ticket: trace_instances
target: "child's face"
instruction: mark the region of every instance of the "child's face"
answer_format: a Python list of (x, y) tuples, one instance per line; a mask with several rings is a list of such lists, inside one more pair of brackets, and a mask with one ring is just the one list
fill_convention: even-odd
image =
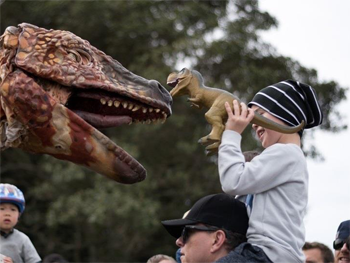
[[(257, 138), (261, 141), (263, 147), (266, 148), (276, 143), (278, 143), (282, 141), (284, 136), (282, 133), (275, 131), (253, 124), (252, 127), (255, 130)], [(253, 104), (252, 109), (261, 115), (277, 123), (284, 125), (286, 125), (284, 122), (275, 117), (269, 113), (254, 105)]]
[(13, 204), (9, 203), (1, 203), (0, 206), (0, 229), (6, 233), (9, 233), (16, 224), (17, 224), (19, 216), (19, 211), (17, 206)]

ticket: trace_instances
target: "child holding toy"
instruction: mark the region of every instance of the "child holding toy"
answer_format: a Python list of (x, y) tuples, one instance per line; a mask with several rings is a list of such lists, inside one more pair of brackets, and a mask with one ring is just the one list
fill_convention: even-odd
[(308, 198), (308, 174), (306, 162), (301, 146), (301, 138), (303, 130), (293, 134), (283, 134), (254, 124), (252, 127), (265, 150), (249, 162), (245, 162), (240, 146), (241, 140), (241, 134), (253, 118), (255, 111), (263, 116), (283, 125), (292, 126), (297, 126), (304, 121), (304, 129), (312, 128), (321, 124), (323, 116), (316, 98), (315, 91), (311, 86), (291, 80), (286, 80), (267, 87), (258, 92), (248, 106), (243, 103), (233, 102), (233, 110), (227, 102), (225, 105), (228, 117), (219, 151), (219, 172), (222, 188), (226, 193), (234, 195), (247, 195), (247, 203), (250, 213), (249, 226), (247, 234), (248, 243), (242, 244), (239, 249), (244, 254), (254, 254), (258, 251), (263, 251), (267, 257), (246, 260), (250, 262), (304, 262), (302, 247), (305, 242), (305, 234), (303, 220), (306, 210)]

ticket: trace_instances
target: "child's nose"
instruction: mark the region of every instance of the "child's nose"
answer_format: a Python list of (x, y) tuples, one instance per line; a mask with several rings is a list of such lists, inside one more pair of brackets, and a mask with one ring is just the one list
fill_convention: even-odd
[(252, 128), (255, 130), (257, 130), (258, 125), (254, 124), (252, 124)]

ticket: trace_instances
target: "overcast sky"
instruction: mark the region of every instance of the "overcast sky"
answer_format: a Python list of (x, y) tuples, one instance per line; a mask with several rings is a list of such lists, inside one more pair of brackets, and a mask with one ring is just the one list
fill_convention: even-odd
[[(344, 87), (350, 87), (350, 1), (346, 0), (260, 0), (260, 8), (267, 11), (279, 20), (279, 27), (262, 34), (263, 39), (272, 44), (281, 55), (289, 56), (298, 61), (305, 67), (317, 69), (319, 80), (324, 81), (334, 80)], [(350, 130), (337, 134), (316, 131), (315, 142), (316, 146), (326, 159), (323, 163), (308, 160), (308, 165), (310, 177), (309, 188), (309, 202), (308, 213), (305, 219), (307, 241), (317, 241), (325, 244), (332, 248), (332, 243), (337, 229), (341, 221), (350, 219)], [(350, 124), (350, 99), (338, 106), (339, 111), (345, 116), (344, 123)], [(349, 90), (346, 97), (350, 97)]]

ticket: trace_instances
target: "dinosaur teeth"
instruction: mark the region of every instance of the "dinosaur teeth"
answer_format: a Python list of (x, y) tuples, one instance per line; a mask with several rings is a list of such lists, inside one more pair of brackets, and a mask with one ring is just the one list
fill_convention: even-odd
[(153, 112), (153, 108), (149, 108), (149, 112)]
[(138, 105), (134, 105), (136, 106), (131, 110), (134, 112), (141, 108), (142, 107)]
[(160, 109), (155, 109), (155, 112), (158, 113), (160, 112)]
[(134, 105), (131, 103), (130, 102), (128, 108), (129, 110), (133, 109)]
[(122, 104), (123, 108), (127, 108), (128, 104), (127, 102), (123, 102)]
[(114, 106), (118, 108), (119, 107), (121, 103), (118, 101), (114, 101)]
[(142, 112), (145, 113), (147, 112), (147, 108), (143, 107), (142, 108)]
[(102, 98), (100, 100), (101, 104), (105, 105), (106, 104), (106, 100)]
[(112, 106), (113, 105), (113, 101), (111, 100), (108, 101), (108, 106)]
[(163, 111), (162, 110), (162, 115), (163, 115), (161, 119), (161, 122), (162, 124), (166, 121), (167, 117), (166, 113)]

